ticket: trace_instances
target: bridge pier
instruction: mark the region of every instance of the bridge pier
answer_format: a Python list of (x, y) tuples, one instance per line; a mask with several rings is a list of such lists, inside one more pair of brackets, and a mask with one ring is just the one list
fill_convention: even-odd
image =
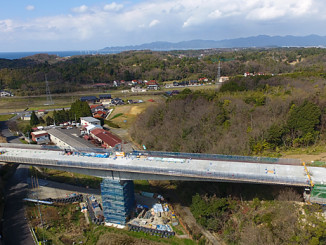
[(103, 211), (105, 222), (110, 223), (124, 225), (126, 224), (126, 218), (131, 214), (134, 207), (135, 201), (134, 188), (134, 184), (132, 180), (115, 180), (104, 178), (101, 184), (101, 190)]

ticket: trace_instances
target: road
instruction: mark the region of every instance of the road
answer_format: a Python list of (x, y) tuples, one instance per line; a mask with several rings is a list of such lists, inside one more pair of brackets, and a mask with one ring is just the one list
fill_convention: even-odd
[[(29, 230), (28, 224), (25, 218), (25, 211), (24, 202), (21, 200), (27, 196), (28, 186), (26, 181), (28, 176), (28, 166), (24, 166), (20, 165), (17, 169), (15, 173), (7, 184), (5, 191), (6, 201), (5, 206), (2, 226), (3, 228), (2, 232), (3, 236), (3, 244), (8, 245), (33, 245), (35, 244), (32, 238), (31, 234)], [(21, 143), (18, 137), (12, 135), (5, 122), (0, 122), (0, 126), (2, 130), (2, 134), (6, 137), (9, 143)]]
[(18, 244), (27, 245), (33, 245), (35, 244), (32, 238), (25, 216), (25, 211), (24, 202), (21, 200), (27, 196), (28, 188), (26, 181), (28, 174), (28, 166), (19, 165), (15, 173), (7, 184), (6, 189), (6, 200), (3, 220), (3, 240), (5, 245), (20, 245)]
[[(13, 144), (7, 144), (3, 143), (1, 146), (4, 152), (0, 157), (0, 161), (7, 162), (17, 162), (35, 166), (53, 168), (65, 171), (75, 172), (100, 177), (108, 177), (133, 180), (138, 179), (165, 180), (191, 180), (224, 181), (258, 183), (277, 184), (297, 186), (309, 186), (309, 180), (302, 165), (285, 165), (260, 162), (254, 162), (218, 160), (177, 158), (165, 156), (163, 157), (143, 157), (138, 158), (134, 155), (130, 155), (123, 157), (112, 155), (108, 157), (94, 157), (84, 152), (68, 155), (60, 151), (49, 149), (36, 145), (20, 146), (18, 147)], [(320, 180), (313, 176), (313, 180), (316, 184)], [(317, 169), (325, 174), (326, 174), (326, 169)]]
[(8, 128), (7, 123), (7, 122), (2, 121), (0, 122), (0, 126), (2, 133), (2, 135), (7, 138), (7, 142), (10, 143), (21, 143), (18, 136), (14, 136)]

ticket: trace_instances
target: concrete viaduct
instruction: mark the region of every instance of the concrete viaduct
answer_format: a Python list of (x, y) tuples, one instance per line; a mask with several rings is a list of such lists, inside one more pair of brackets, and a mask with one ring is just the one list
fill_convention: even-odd
[(229, 182), (286, 185), (290, 186), (311, 187), (313, 183), (322, 184), (326, 183), (326, 168), (307, 167), (298, 160), (294, 159), (286, 159), (217, 155), (157, 152), (133, 152), (123, 156), (100, 149), (86, 149), (73, 152), (68, 152), (58, 148), (35, 145), (7, 144), (3, 142), (0, 146), (0, 162), (7, 163), (16, 163), (49, 168), (95, 176), (103, 178), (101, 186), (102, 203), (105, 222), (113, 224), (125, 225), (127, 218), (132, 212), (135, 203), (133, 185), (133, 180), (143, 179), (150, 180), (172, 180)]
[[(231, 160), (229, 159), (224, 160), (212, 159), (205, 159), (206, 155), (203, 154), (203, 159), (190, 158), (191, 155), (171, 156), (171, 154), (161, 156), (143, 155), (139, 156), (131, 155), (123, 157), (111, 155), (112, 156), (104, 158), (93, 156), (84, 156), (80, 154), (65, 155), (63, 150), (52, 149), (36, 145), (24, 145), (6, 144), (0, 144), (0, 149), (3, 153), (0, 156), (0, 162), (15, 163), (51, 168), (90, 175), (105, 178), (120, 180), (135, 180), (139, 179), (154, 180), (174, 180), (197, 181), (238, 182), (268, 184), (277, 184), (293, 186), (310, 186), (310, 180), (306, 170), (299, 160), (293, 159), (261, 158), (255, 158), (249, 157), (242, 159)], [(314, 182), (317, 183), (326, 182), (326, 168), (309, 167), (309, 172)]]

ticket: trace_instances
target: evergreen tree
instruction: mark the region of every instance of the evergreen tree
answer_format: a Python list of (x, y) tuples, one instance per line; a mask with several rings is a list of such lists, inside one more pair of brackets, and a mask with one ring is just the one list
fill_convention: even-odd
[(70, 111), (70, 117), (74, 119), (79, 120), (80, 117), (85, 117), (92, 116), (92, 113), (90, 108), (87, 102), (79, 101), (81, 100), (77, 100), (73, 103), (72, 103)]
[(291, 133), (292, 140), (298, 137), (305, 137), (307, 134), (316, 135), (317, 132), (316, 128), (320, 123), (321, 111), (319, 107), (315, 104), (306, 100), (303, 104), (299, 106), (293, 105), (290, 110), (289, 115), (289, 117), (287, 121), (287, 125)]
[(47, 125), (49, 126), (50, 125), (54, 124), (54, 122), (53, 118), (52, 118), (50, 116), (46, 117), (46, 121), (45, 119)]
[(32, 111), (30, 122), (31, 127), (32, 126), (37, 126), (35, 125), (39, 124), (39, 120), (34, 111)]

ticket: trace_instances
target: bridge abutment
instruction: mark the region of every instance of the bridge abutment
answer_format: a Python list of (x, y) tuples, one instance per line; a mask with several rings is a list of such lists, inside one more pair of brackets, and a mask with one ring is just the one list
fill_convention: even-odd
[(134, 188), (134, 184), (132, 180), (115, 180), (104, 178), (101, 184), (101, 191), (102, 199), (103, 211), (105, 222), (110, 223), (122, 225), (126, 225), (126, 220), (129, 215), (131, 215), (135, 202)]

